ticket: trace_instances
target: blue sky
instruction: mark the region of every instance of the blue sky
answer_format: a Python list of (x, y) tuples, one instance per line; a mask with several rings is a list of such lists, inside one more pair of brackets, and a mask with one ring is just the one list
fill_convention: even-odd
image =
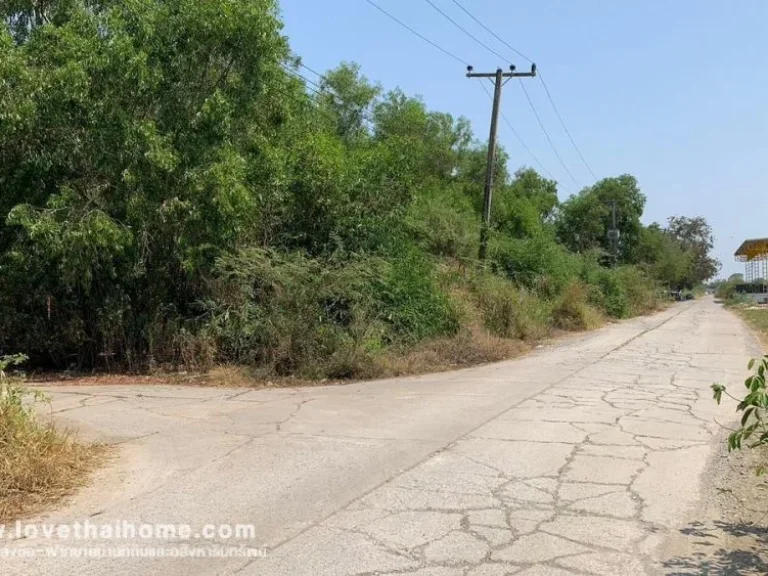
[[(640, 1), (579, 0), (460, 0), (463, 5), (507, 42), (537, 62), (565, 122), (598, 178), (626, 173), (635, 175), (648, 199), (644, 220), (648, 223), (679, 214), (706, 217), (716, 231), (716, 255), (724, 264), (722, 275), (742, 271), (731, 255), (745, 237), (768, 236), (768, 3), (764, 0), (650, 0)], [(420, 94), (430, 108), (470, 118), (478, 138), (487, 139), (491, 103), (476, 80), (467, 80), (463, 66), (415, 37), (362, 0), (281, 0), (285, 31), (295, 52), (311, 67), (322, 72), (344, 61), (356, 61), (366, 75), (387, 89), (400, 86), (407, 94)], [(429, 38), (475, 66), (476, 70), (490, 70), (513, 63), (522, 68), (528, 64), (489, 35), (449, 0), (432, 1), (496, 51), (509, 56), (506, 62), (486, 51), (437, 13), (425, 0), (376, 0), (380, 5)], [(550, 172), (573, 192), (576, 188), (549, 147), (518, 85), (506, 85), (501, 108), (523, 139)], [(527, 80), (527, 88), (560, 154), (581, 187), (593, 181), (560, 126), (538, 80)], [(503, 122), (499, 137), (511, 156), (510, 167), (536, 164)]]

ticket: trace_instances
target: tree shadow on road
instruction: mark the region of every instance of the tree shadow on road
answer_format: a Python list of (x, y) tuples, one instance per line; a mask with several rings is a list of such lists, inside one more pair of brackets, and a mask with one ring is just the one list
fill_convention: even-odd
[(685, 536), (692, 539), (694, 551), (690, 555), (671, 558), (663, 563), (666, 576), (747, 576), (768, 574), (768, 527), (744, 523), (732, 523), (717, 521), (710, 523), (695, 522), (680, 531)]

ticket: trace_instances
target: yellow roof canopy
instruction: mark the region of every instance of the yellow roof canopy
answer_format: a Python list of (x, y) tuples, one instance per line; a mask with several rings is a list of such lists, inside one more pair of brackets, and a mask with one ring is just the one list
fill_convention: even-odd
[(762, 238), (758, 239), (749, 239), (744, 241), (735, 253), (736, 260), (741, 262), (750, 261), (759, 257), (768, 257), (768, 238)]

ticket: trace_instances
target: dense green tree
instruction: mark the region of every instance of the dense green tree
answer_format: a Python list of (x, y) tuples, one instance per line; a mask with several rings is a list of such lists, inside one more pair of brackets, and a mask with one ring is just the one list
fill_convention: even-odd
[(551, 221), (558, 205), (556, 182), (543, 178), (534, 169), (524, 168), (517, 171), (509, 184), (500, 186), (495, 195), (492, 218), (494, 226), (512, 236), (518, 238), (533, 237), (543, 232), (545, 228)]
[[(4, 191), (0, 246), (9, 247), (2, 257), (2, 276), (14, 286), (10, 304), (14, 314), (4, 316), (0, 331), (34, 339), (40, 336), (13, 323), (36, 310), (50, 310), (41, 329), (50, 340), (50, 352), (57, 355), (57, 341), (74, 344), (83, 362), (92, 363), (101, 349), (121, 356), (128, 350), (111, 350), (112, 331), (144, 325), (171, 309), (183, 312), (200, 298), (200, 278), (223, 250), (236, 245), (241, 235), (259, 215), (259, 196), (273, 192), (251, 178), (250, 158), (259, 157), (263, 143), (269, 141), (302, 98), (301, 86), (284, 75), (278, 64), (289, 56), (286, 39), (281, 36), (276, 5), (270, 0), (239, 2), (235, 11), (226, 0), (200, 3), (193, 0), (139, 1), (93, 3), (73, 0), (32, 18), (22, 9), (39, 3), (17, 3), (21, 11), (4, 14), (11, 27), (0, 33), (0, 84), (4, 91), (0, 141), (0, 188)], [(39, 343), (21, 342), (20, 348), (39, 347)]]
[(545, 178), (538, 174), (534, 169), (528, 168), (522, 168), (514, 174), (514, 179), (509, 186), (509, 191), (516, 196), (527, 199), (534, 205), (539, 216), (542, 222), (551, 221), (559, 204), (556, 182)]
[(721, 267), (721, 263), (715, 258), (710, 255), (714, 245), (714, 235), (711, 227), (703, 217), (672, 216), (668, 222), (668, 229), (670, 234), (679, 241), (686, 250), (691, 252), (693, 256), (691, 279), (692, 284), (699, 284), (715, 276)]
[(359, 65), (354, 63), (342, 63), (339, 67), (326, 73), (321, 80), (320, 87), (321, 91), (317, 99), (322, 110), (335, 120), (335, 128), (339, 136), (347, 143), (352, 143), (369, 134), (369, 114), (376, 99), (381, 92), (380, 86), (371, 83), (366, 77), (361, 74)]
[(617, 228), (621, 234), (618, 244), (620, 262), (632, 262), (636, 260), (635, 252), (639, 242), (642, 226), (640, 219), (643, 213), (646, 199), (640, 190), (636, 179), (629, 174), (613, 178), (606, 178), (583, 190), (562, 203), (557, 222), (557, 232), (559, 240), (573, 251), (582, 252), (596, 248), (600, 248), (607, 252), (612, 247), (607, 234), (612, 225), (612, 211), (615, 203)]
[(668, 231), (661, 228), (659, 224), (655, 223), (641, 230), (638, 246), (635, 255), (638, 262), (643, 263), (660, 282), (673, 289), (680, 289), (689, 284), (692, 262), (692, 254), (686, 251), (682, 245)]
[(472, 140), (472, 133), (468, 120), (464, 118), (454, 119), (451, 115), (429, 111), (421, 99), (408, 97), (399, 89), (387, 93), (382, 100), (376, 104), (374, 114), (376, 140), (386, 143), (408, 163), (413, 178), (424, 180), (433, 178), (445, 181), (452, 179), (459, 167), (462, 157), (468, 149)]
[[(458, 182), (460, 182), (464, 193), (472, 202), (478, 215), (482, 212), (484, 189), (486, 179), (487, 163), (487, 145), (475, 142), (465, 149), (461, 151), (455, 176)], [(508, 166), (509, 157), (503, 146), (498, 146), (496, 154), (496, 161), (494, 167), (494, 190), (504, 189), (502, 188), (511, 181)]]

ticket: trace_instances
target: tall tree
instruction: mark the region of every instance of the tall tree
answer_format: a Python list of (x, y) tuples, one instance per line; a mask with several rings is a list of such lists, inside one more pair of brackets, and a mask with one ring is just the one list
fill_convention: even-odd
[(571, 250), (581, 252), (597, 248), (607, 251), (612, 247), (607, 234), (612, 225), (612, 211), (615, 203), (617, 226), (621, 236), (618, 245), (620, 260), (624, 262), (634, 262), (642, 228), (640, 219), (643, 213), (646, 199), (640, 190), (636, 178), (630, 175), (616, 177), (603, 179), (570, 198), (561, 204), (557, 224), (558, 239)]
[(463, 155), (470, 145), (472, 138), (471, 128), (467, 119), (462, 117), (455, 119), (449, 114), (429, 111), (423, 101), (419, 98), (410, 97), (397, 89), (387, 93), (375, 107), (375, 136), (378, 141), (387, 142), (390, 147), (396, 147), (397, 153), (407, 159), (414, 172), (422, 180), (433, 178), (445, 181), (451, 179), (458, 169)]
[(672, 289), (680, 289), (689, 283), (692, 265), (692, 254), (684, 248), (680, 242), (658, 224), (654, 223), (641, 230), (639, 245), (635, 253), (637, 261), (649, 269), (653, 277)]
[(362, 137), (368, 135), (368, 115), (376, 99), (381, 92), (381, 87), (370, 82), (360, 71), (360, 66), (355, 63), (344, 62), (336, 68), (325, 73), (321, 81), (321, 92), (318, 96), (318, 100), (322, 108), (330, 113), (336, 120), (336, 131), (347, 143), (351, 143)]
[[(0, 28), (0, 127), (1, 247), (9, 247), (0, 257), (8, 314), (0, 314), (0, 332), (19, 339), (18, 348), (60, 354), (62, 342), (74, 347), (81, 360), (88, 364), (114, 340), (140, 350), (148, 344), (147, 323), (169, 312), (187, 314), (201, 296), (200, 274), (211, 269), (218, 254), (234, 248), (259, 214), (261, 197), (271, 194), (281, 180), (265, 152), (304, 94), (279, 67), (289, 54), (273, 0), (178, 0), (29, 2), (21, 1), (3, 4), (6, 26)], [(143, 332), (143, 340), (118, 335), (121, 330)], [(34, 317), (37, 331), (22, 329)], [(111, 351), (118, 357), (132, 352), (124, 348)], [(48, 305), (50, 310), (44, 321), (38, 313)]]
[(690, 281), (695, 284), (701, 283), (715, 276), (720, 269), (721, 263), (711, 255), (714, 245), (714, 235), (711, 227), (704, 217), (697, 217), (673, 216), (668, 219), (668, 229), (670, 234), (679, 241), (684, 248), (692, 253), (692, 270)]
[(555, 181), (549, 180), (541, 176), (534, 170), (530, 168), (522, 168), (515, 173), (514, 177), (508, 185), (499, 187), (494, 197), (492, 220), (494, 226), (516, 238), (532, 237), (541, 233), (546, 225), (550, 223), (558, 206), (557, 185)]

